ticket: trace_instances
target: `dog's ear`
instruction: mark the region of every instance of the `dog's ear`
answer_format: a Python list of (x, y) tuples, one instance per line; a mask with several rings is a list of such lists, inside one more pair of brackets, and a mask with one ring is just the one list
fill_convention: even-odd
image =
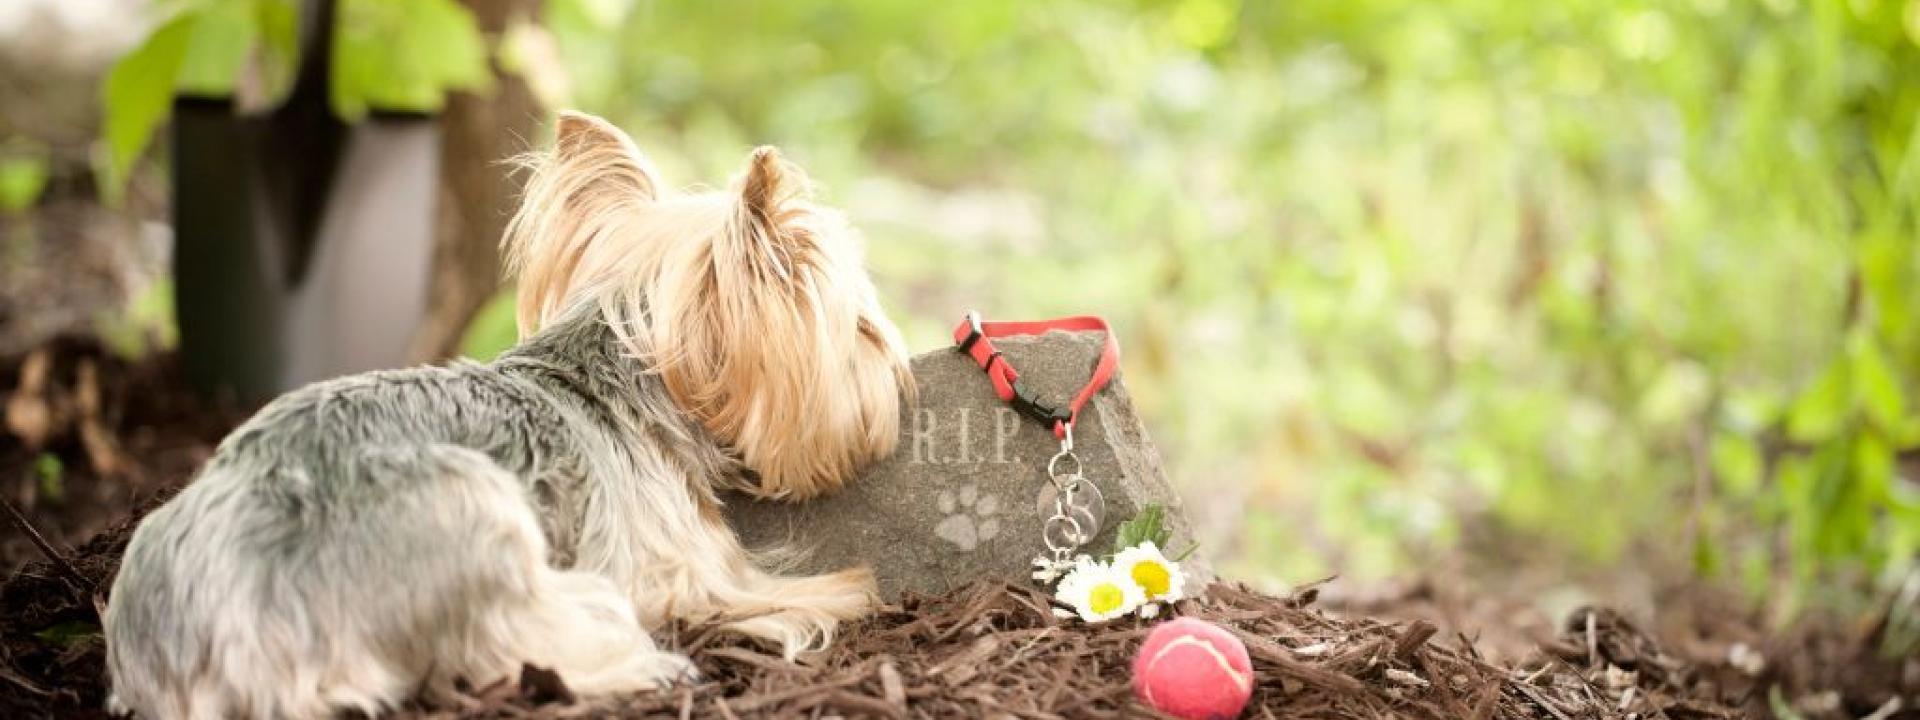
[(628, 198), (657, 199), (659, 194), (657, 173), (626, 133), (602, 118), (574, 111), (560, 111), (555, 126), (556, 136), (552, 159), (559, 164), (572, 166), (590, 174), (584, 180), (591, 182), (612, 183), (623, 187), (605, 188), (612, 192), (624, 191)]
[(762, 145), (752, 152), (746, 172), (740, 184), (739, 193), (742, 207), (765, 225), (777, 228), (783, 209), (793, 201), (810, 199), (811, 189), (807, 176), (799, 167), (785, 160), (776, 148)]
[(603, 119), (582, 113), (562, 111), (557, 117), (555, 145), (550, 152), (531, 155), (521, 161), (533, 171), (527, 182), (521, 207), (510, 223), (502, 240), (509, 267), (519, 276), (518, 319), (522, 336), (537, 330), (574, 302), (577, 287), (596, 280), (608, 270), (589, 261), (592, 257), (611, 257), (623, 234), (617, 230), (661, 197), (656, 170), (623, 131)]
[(737, 259), (749, 267), (770, 272), (775, 277), (791, 280), (796, 263), (805, 265), (816, 254), (815, 231), (809, 222), (812, 194), (811, 183), (804, 171), (784, 159), (776, 148), (762, 145), (751, 152), (745, 172), (736, 183), (736, 217), (730, 237), (736, 242)]

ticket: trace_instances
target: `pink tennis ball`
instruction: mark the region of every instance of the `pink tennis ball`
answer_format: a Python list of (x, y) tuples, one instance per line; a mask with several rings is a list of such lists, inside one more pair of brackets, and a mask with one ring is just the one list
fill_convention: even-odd
[(1182, 617), (1161, 624), (1151, 632), (1138, 652), (1133, 665), (1133, 688), (1140, 701), (1162, 712), (1189, 720), (1232, 719), (1239, 715), (1249, 700), (1254, 683), (1249, 656), (1242, 642), (1221, 627), (1198, 619)]

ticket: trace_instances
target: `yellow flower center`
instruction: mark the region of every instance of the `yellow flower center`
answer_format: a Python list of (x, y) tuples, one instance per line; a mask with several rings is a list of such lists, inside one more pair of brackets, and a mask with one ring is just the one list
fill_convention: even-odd
[(1149, 598), (1156, 598), (1166, 594), (1170, 587), (1170, 576), (1167, 568), (1159, 563), (1149, 562), (1139, 562), (1132, 566), (1130, 573), (1135, 582), (1139, 584)]
[(1124, 592), (1117, 586), (1108, 582), (1094, 586), (1089, 593), (1088, 606), (1095, 614), (1107, 614), (1113, 612), (1121, 607), (1124, 601)]

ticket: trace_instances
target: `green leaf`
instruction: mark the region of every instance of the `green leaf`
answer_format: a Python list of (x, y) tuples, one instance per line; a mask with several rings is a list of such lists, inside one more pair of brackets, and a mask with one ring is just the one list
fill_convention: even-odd
[(188, 51), (198, 17), (198, 10), (188, 10), (180, 13), (154, 31), (143, 44), (117, 62), (109, 72), (103, 86), (104, 131), (108, 152), (106, 185), (114, 192), (124, 185), (132, 165), (147, 145), (158, 126), (169, 116), (177, 78)]
[(64, 497), (64, 465), (60, 458), (53, 453), (43, 452), (36, 457), (34, 467), (39, 480), (39, 490), (42, 497), (54, 503), (60, 503)]
[(1885, 354), (1876, 342), (1862, 334), (1858, 342), (1850, 343), (1849, 351), (1852, 376), (1852, 386), (1855, 403), (1865, 409), (1867, 417), (1881, 428), (1892, 431), (1902, 427), (1905, 413), (1903, 392)]
[(1795, 400), (1789, 412), (1787, 426), (1788, 435), (1796, 441), (1809, 444), (1818, 443), (1832, 437), (1840, 430), (1848, 408), (1849, 394), (1848, 363), (1836, 362), (1830, 364), (1820, 377)]
[[(1852, 490), (1866, 502), (1875, 505), (1890, 504), (1895, 472), (1895, 453), (1889, 445), (1871, 433), (1858, 434), (1853, 447), (1853, 474), (1851, 481)], [(1873, 514), (1869, 508), (1862, 507), (1862, 513), (1870, 523)]]
[(17, 214), (33, 206), (39, 199), (44, 190), (48, 177), (47, 160), (42, 152), (30, 155), (0, 158), (0, 213)]
[(94, 623), (83, 621), (69, 621), (52, 625), (33, 634), (42, 641), (68, 647), (101, 637), (102, 633), (101, 627)]
[(274, 98), (282, 97), (291, 86), (299, 59), (298, 40), (298, 0), (256, 0), (253, 4), (255, 11), (254, 23), (258, 29), (260, 53), (260, 72), (266, 96)]
[(339, 32), (335, 38), (335, 57), (329, 97), (338, 116), (355, 121), (373, 110), (429, 112), (441, 109), (448, 93), (459, 90), (481, 91), (490, 85), (491, 75), (485, 43), (472, 13), (454, 0), (342, 0)]
[(1170, 538), (1170, 531), (1164, 527), (1164, 507), (1158, 504), (1148, 504), (1133, 518), (1120, 524), (1117, 530), (1112, 551), (1114, 553), (1151, 541), (1158, 547), (1164, 550)]
[(233, 93), (237, 81), (260, 35), (259, 17), (254, 11), (253, 2), (229, 1), (204, 4), (198, 13), (192, 34), (175, 79), (176, 92), (212, 96), (227, 96)]

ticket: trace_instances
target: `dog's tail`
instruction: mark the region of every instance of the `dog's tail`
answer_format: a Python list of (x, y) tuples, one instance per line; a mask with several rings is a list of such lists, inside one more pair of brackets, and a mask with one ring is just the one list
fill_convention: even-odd
[(643, 207), (659, 199), (658, 173), (625, 135), (602, 119), (580, 113), (561, 112), (556, 125), (556, 142), (552, 152), (528, 154), (520, 163), (531, 170), (521, 207), (509, 223), (502, 242), (509, 269), (518, 275), (517, 313), (520, 335), (527, 336), (583, 299), (583, 290), (592, 286), (620, 282), (609, 275), (627, 265), (638, 235), (632, 226)]

